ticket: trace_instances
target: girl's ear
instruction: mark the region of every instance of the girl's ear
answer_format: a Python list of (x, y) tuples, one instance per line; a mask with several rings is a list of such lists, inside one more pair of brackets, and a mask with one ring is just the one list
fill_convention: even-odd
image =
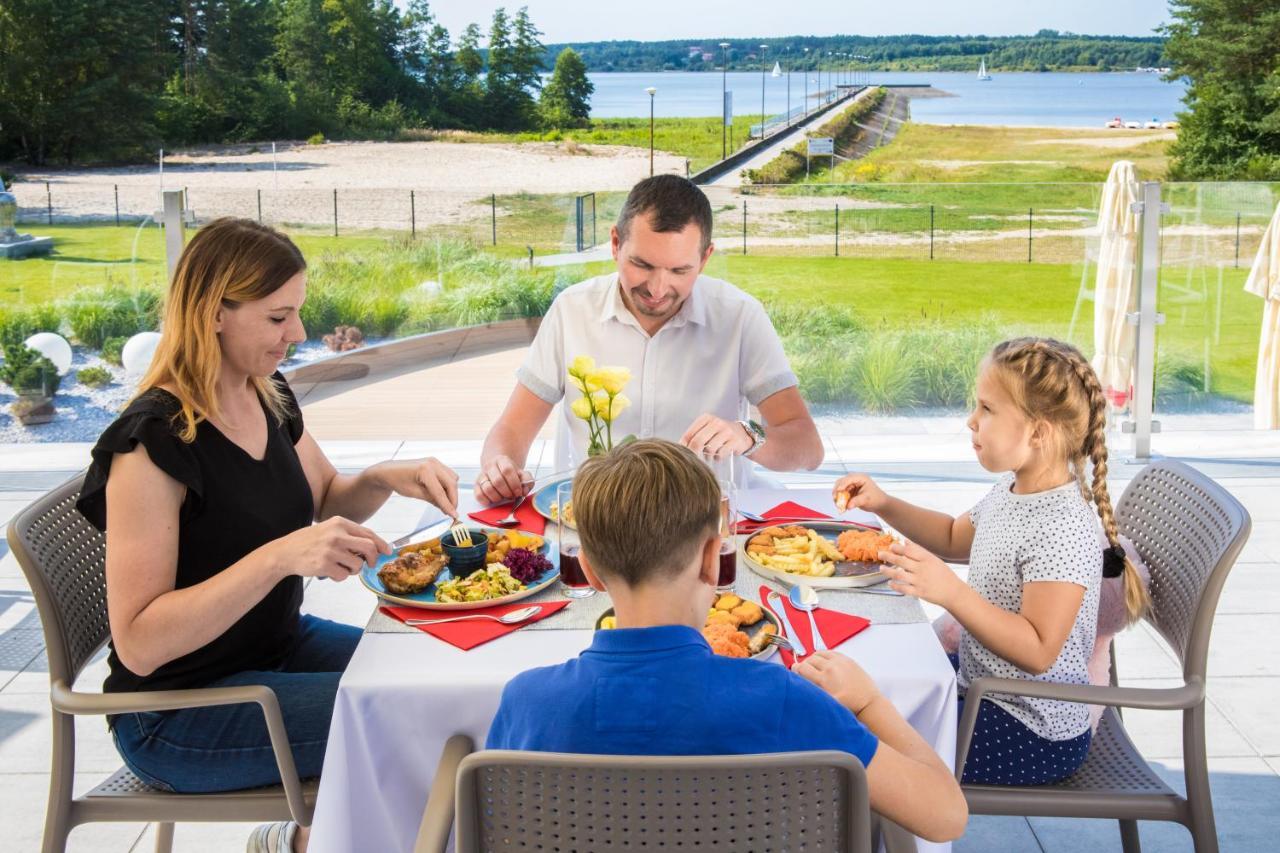
[(1046, 421), (1040, 420), (1035, 420), (1032, 425), (1032, 429), (1028, 439), (1030, 445), (1033, 449), (1042, 450), (1047, 447), (1051, 438), (1051, 427)]

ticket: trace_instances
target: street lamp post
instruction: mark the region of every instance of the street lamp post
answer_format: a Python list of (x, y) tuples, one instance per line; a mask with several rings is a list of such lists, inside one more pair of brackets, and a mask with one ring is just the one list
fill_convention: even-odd
[(656, 88), (651, 86), (644, 89), (650, 98), (650, 177), (654, 176), (654, 97), (656, 93)]
[(760, 52), (762, 63), (761, 70), (762, 76), (761, 81), (762, 85), (761, 92), (761, 123), (760, 128), (762, 141), (765, 137), (765, 123), (766, 119), (765, 108), (765, 78), (767, 70), (767, 61), (763, 58), (768, 47), (766, 44), (760, 44)]
[[(791, 112), (790, 100), (791, 72), (790, 62), (789, 62), (786, 74), (787, 74), (787, 110), (786, 114), (787, 118), (786, 123), (789, 128), (792, 119)], [(789, 46), (784, 49), (784, 56), (789, 50)]]
[(805, 118), (807, 119), (808, 109), (807, 83), (808, 79), (807, 56), (809, 48), (804, 46), (803, 50), (805, 55), (804, 60), (804, 113)]
[(727, 50), (730, 45), (728, 42), (718, 43), (722, 50), (722, 160), (727, 158), (727, 127), (731, 120), (730, 116), (726, 114), (727, 106)]

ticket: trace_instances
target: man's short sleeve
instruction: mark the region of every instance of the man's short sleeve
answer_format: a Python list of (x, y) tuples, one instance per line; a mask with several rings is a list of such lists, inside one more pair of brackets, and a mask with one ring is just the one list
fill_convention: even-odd
[(532, 393), (547, 403), (553, 405), (561, 400), (564, 394), (564, 383), (567, 366), (564, 362), (564, 293), (560, 293), (553, 302), (543, 320), (522, 365), (517, 372), (517, 380)]
[(781, 390), (798, 385), (798, 381), (788, 362), (781, 341), (762, 305), (754, 299), (750, 299), (745, 307), (740, 346), (740, 361), (739, 372), (742, 394), (754, 406)]

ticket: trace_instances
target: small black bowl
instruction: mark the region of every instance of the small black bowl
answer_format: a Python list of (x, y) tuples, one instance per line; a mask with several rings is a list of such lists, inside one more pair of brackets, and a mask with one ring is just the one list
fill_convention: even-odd
[(480, 529), (470, 528), (473, 545), (466, 547), (455, 545), (452, 533), (446, 532), (441, 539), (441, 549), (449, 558), (448, 568), (455, 578), (465, 577), (476, 570), (484, 567), (489, 545), (486, 532)]

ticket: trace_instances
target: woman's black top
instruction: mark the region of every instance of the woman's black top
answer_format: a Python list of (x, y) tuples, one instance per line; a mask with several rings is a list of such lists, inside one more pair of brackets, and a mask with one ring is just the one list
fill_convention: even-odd
[[(107, 523), (105, 490), (114, 454), (132, 452), (140, 442), (156, 466), (186, 487), (180, 515), (175, 589), (192, 587), (220, 573), (260, 546), (313, 523), (313, 498), (295, 447), (304, 432), (297, 401), (279, 372), (272, 377), (285, 396), (289, 414), (282, 424), (266, 409), (268, 436), (264, 458), (256, 460), (207, 421), (199, 423), (194, 441), (187, 443), (178, 438), (174, 417), (181, 409), (178, 399), (166, 391), (155, 388), (136, 399), (98, 439), (77, 508), (94, 525), (105, 532)], [(240, 671), (270, 670), (280, 665), (296, 640), (303, 585), (300, 576), (288, 576), (215, 640), (141, 677), (126, 668), (112, 647), (104, 691), (115, 692), (199, 687)], [(211, 615), (194, 612), (188, 616), (195, 621)]]

